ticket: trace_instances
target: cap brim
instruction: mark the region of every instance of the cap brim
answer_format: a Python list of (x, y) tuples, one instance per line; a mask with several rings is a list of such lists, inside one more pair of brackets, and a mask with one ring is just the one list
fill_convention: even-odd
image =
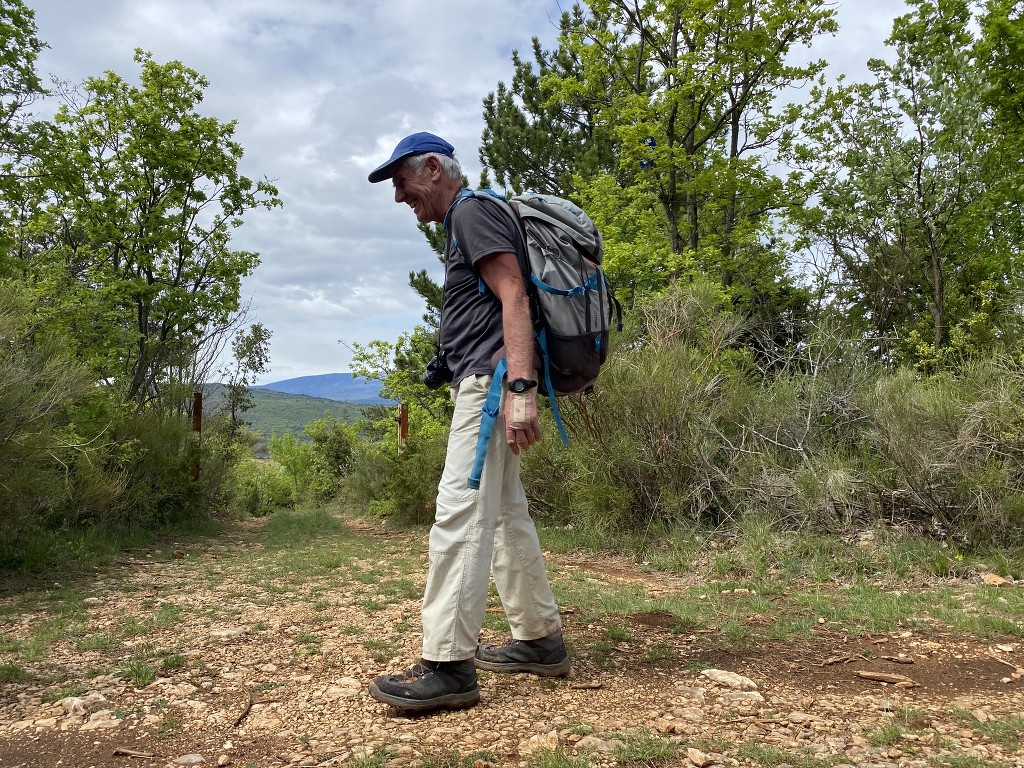
[(393, 157), (370, 173), (368, 179), (370, 183), (377, 183), (383, 181), (392, 177), (396, 165), (403, 160), (415, 153), (410, 151)]

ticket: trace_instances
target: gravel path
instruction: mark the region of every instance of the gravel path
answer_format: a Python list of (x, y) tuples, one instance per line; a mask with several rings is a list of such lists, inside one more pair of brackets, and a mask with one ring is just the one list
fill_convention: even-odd
[[(368, 697), (365, 687), (376, 674), (405, 667), (418, 655), (418, 604), (424, 571), (423, 534), (384, 531), (350, 520), (342, 530), (293, 550), (261, 543), (261, 522), (238, 524), (224, 538), (150, 553), (136, 553), (99, 574), (30, 598), (6, 592), (0, 603), (0, 766), (282, 766), (398, 765), (535, 766), (553, 749), (568, 766), (850, 765), (924, 768), (944, 764), (1024, 767), (1024, 643), (1013, 639), (986, 644), (945, 634), (904, 632), (849, 637), (825, 627), (801, 643), (728, 643), (713, 628), (688, 634), (670, 631), (671, 617), (653, 612), (615, 617), (616, 633), (586, 605), (565, 604), (566, 633), (574, 656), (573, 675), (559, 681), (481, 673), (482, 704), (472, 709), (416, 718), (401, 717)], [(548, 558), (557, 593), (562, 583), (629, 586), (663, 594), (688, 590), (689, 580), (644, 576), (631, 563), (591, 556)], [(500, 608), (491, 608), (484, 640), (502, 641)]]

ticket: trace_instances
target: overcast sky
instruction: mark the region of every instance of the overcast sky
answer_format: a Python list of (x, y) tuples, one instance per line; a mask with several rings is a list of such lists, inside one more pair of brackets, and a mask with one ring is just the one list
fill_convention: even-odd
[[(418, 231), (410, 209), (394, 204), (390, 183), (369, 185), (366, 173), (388, 157), (398, 138), (423, 129), (444, 136), (453, 144), (471, 182), (478, 180), (482, 100), (501, 81), (511, 81), (511, 51), (529, 52), (531, 37), (539, 37), (547, 49), (554, 46), (560, 9), (572, 3), (539, 0), (25, 0), (34, 9), (40, 38), (51, 47), (39, 57), (39, 75), (75, 82), (110, 70), (135, 83), (139, 69), (132, 59), (135, 47), (151, 52), (158, 63), (179, 60), (210, 80), (201, 111), (223, 120), (238, 120), (236, 136), (246, 151), (241, 171), (251, 178), (269, 177), (278, 187), (285, 207), (251, 214), (234, 236), (232, 246), (260, 252), (263, 264), (243, 284), (244, 297), (251, 300), (251, 321), (260, 321), (272, 331), (271, 368), (259, 383), (348, 370), (351, 356), (347, 345), (381, 339), (392, 341), (421, 321), (423, 303), (407, 284), (408, 272), (426, 267), (439, 279), (441, 267)], [(894, 17), (907, 11), (903, 0), (838, 0), (839, 36), (820, 40), (811, 52), (854, 79), (865, 79), (867, 58), (887, 55), (883, 44)]]

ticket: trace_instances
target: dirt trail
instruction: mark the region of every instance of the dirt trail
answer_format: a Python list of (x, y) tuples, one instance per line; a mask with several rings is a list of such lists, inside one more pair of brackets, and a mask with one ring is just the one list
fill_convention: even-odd
[[(258, 543), (258, 524), (245, 524), (222, 539), (165, 553), (136, 553), (99, 575), (77, 583), (78, 614), (59, 601), (45, 611), (11, 593), (0, 598), (0, 666), (13, 681), (0, 683), (0, 766), (127, 768), (170, 765), (297, 766), (376, 765), (386, 749), (389, 764), (415, 766), (453, 754), (479, 756), (478, 766), (535, 766), (537, 751), (554, 748), (581, 765), (780, 765), (934, 766), (954, 758), (973, 766), (1024, 766), (1019, 740), (1004, 732), (1024, 719), (1024, 680), (1012, 677), (1024, 664), (1024, 642), (984, 644), (944, 634), (895, 633), (847, 637), (824, 626), (805, 643), (759, 643), (731, 652), (715, 630), (673, 632), (673, 616), (656, 612), (615, 617), (616, 635), (585, 606), (565, 605), (566, 632), (574, 655), (574, 674), (562, 681), (481, 673), (482, 703), (473, 709), (418, 718), (400, 717), (365, 694), (373, 676), (408, 664), (418, 653), (418, 603), (422, 580), (422, 536), (354, 527), (338, 539), (352, 549), (331, 559), (329, 547), (287, 554)], [(662, 595), (685, 592), (689, 582), (641, 574), (625, 560), (551, 556), (554, 582), (634, 584)], [(25, 660), (32, 637), (41, 637), (63, 609), (65, 630), (32, 660)], [(503, 639), (495, 627), (484, 632), (487, 642)], [(141, 688), (146, 667), (160, 674)], [(735, 674), (712, 680), (708, 668)]]

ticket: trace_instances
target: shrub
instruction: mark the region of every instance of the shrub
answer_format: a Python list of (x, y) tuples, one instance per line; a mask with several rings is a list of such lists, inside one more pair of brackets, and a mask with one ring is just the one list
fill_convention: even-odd
[(733, 346), (743, 326), (738, 317), (723, 309), (713, 286), (701, 284), (675, 289), (672, 294), (643, 308), (641, 320), (612, 353), (593, 395), (566, 399), (562, 409), (572, 431), (569, 449), (563, 448), (549, 427), (546, 440), (528, 454), (525, 464), (528, 489), (541, 506), (558, 509), (572, 520), (600, 530), (643, 530), (658, 522), (714, 523), (733, 515), (736, 503), (732, 476), (738, 457), (740, 414), (748, 394), (749, 355)]
[(230, 483), (232, 504), (235, 508), (251, 516), (263, 516), (277, 509), (292, 507), (296, 500), (294, 493), (293, 480), (285, 469), (274, 461), (252, 458), (239, 461), (232, 467)]
[(893, 514), (939, 532), (975, 544), (1018, 545), (1024, 541), (1024, 414), (1019, 407), (1024, 397), (1024, 373), (1018, 365), (1008, 361), (982, 361), (969, 364), (958, 375), (942, 374), (923, 379), (906, 369), (879, 381), (868, 402), (873, 416), (868, 438), (871, 446), (886, 462), (871, 476), (881, 494), (887, 498)]
[(444, 464), (448, 425), (421, 408), (410, 406), (408, 441), (400, 450), (388, 415), (371, 425), (363, 425), (365, 437), (354, 445), (349, 470), (343, 484), (348, 500), (356, 505), (365, 506), (375, 515), (390, 517), (407, 524), (422, 524), (432, 522), (434, 515), (437, 487)]

